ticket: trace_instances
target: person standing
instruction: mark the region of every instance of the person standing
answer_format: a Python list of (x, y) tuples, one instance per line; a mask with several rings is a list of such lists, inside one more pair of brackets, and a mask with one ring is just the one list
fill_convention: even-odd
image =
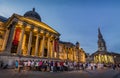
[(16, 60), (15, 63), (15, 70), (18, 69), (18, 60)]
[(53, 69), (53, 61), (50, 62), (51, 72), (55, 71)]
[(114, 71), (116, 68), (116, 64), (113, 64), (112, 67)]

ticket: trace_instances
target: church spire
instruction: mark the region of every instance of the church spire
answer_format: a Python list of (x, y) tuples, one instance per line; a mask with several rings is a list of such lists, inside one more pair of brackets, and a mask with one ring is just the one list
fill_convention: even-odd
[(100, 28), (98, 28), (98, 51), (107, 51), (106, 44), (101, 33)]
[(99, 27), (98, 29), (98, 38), (101, 39), (103, 38)]

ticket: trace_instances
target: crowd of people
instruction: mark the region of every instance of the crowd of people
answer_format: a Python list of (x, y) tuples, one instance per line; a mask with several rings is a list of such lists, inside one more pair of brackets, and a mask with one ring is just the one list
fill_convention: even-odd
[(19, 70), (19, 71), (22, 70), (26, 70), (31, 71), (29, 70), (38, 71), (48, 71), (53, 72), (64, 71), (68, 71), (73, 70), (74, 66), (78, 67), (77, 66), (77, 63), (69, 62), (64, 61), (66, 62), (63, 61), (45, 61), (39, 60), (41, 61), (36, 61), (32, 60), (24, 61), (18, 60), (20, 61), (16, 60), (15, 64), (15, 68)]
[[(15, 62), (15, 69), (17, 69), (19, 71), (23, 70), (32, 71), (30, 70), (35, 71), (40, 71), (55, 72), (66, 71), (79, 70), (83, 70), (88, 69), (93, 70), (100, 69), (104, 69), (104, 67), (107, 67), (103, 64), (99, 63), (95, 64), (97, 63), (83, 63), (75, 62), (61, 61), (45, 61), (39, 60), (41, 61), (37, 60), (39, 61), (29, 60), (24, 61), (20, 60), (18, 61), (17, 59)], [(111, 66), (114, 70), (116, 67), (120, 67), (120, 65), (115, 67), (115, 64), (111, 64)]]
[[(67, 71), (78, 70), (85, 70), (87, 69), (92, 70), (101, 69), (108, 68), (112, 68), (113, 70), (120, 69), (120, 64), (108, 64), (96, 63), (98, 64), (94, 63), (83, 63), (77, 62), (63, 61), (55, 61), (45, 60), (47, 61), (43, 60), (45, 61), (41, 60), (17, 60), (14, 62), (14, 65), (15, 71), (16, 69), (19, 73), (21, 70), (30, 71), (40, 71), (55, 72)], [(5, 63), (0, 62), (0, 67), (4, 69), (7, 68), (8, 65), (3, 64)]]

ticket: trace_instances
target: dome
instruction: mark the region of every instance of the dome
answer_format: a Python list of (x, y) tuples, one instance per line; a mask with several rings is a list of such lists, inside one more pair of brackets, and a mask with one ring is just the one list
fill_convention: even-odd
[(35, 13), (35, 9), (34, 7), (32, 11), (27, 11), (24, 15), (24, 17), (28, 17), (33, 19), (41, 21), (41, 19), (40, 15), (36, 12)]
[(78, 47), (80, 47), (80, 43), (78, 42), (76, 42), (76, 47), (80, 48)]

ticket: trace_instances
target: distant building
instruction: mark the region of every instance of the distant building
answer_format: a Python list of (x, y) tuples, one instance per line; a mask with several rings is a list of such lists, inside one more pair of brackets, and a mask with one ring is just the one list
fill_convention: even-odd
[(75, 61), (79, 62), (84, 63), (86, 62), (85, 53), (85, 52), (81, 47), (80, 49), (80, 45), (78, 41), (74, 46), (74, 44), (70, 42), (66, 42), (60, 41), (59, 44), (59, 58), (63, 60), (71, 61)]
[(106, 64), (110, 63), (114, 63), (113, 55), (109, 52), (107, 50), (106, 44), (104, 39), (103, 38), (103, 37), (100, 31), (100, 28), (98, 28), (98, 50), (94, 53), (92, 55), (93, 58), (95, 63), (108, 63)]
[(120, 64), (120, 54), (115, 52), (111, 52), (112, 55), (114, 60), (114, 63), (119, 64)]
[(86, 53), (86, 63), (90, 63), (93, 62), (93, 59), (89, 53)]

